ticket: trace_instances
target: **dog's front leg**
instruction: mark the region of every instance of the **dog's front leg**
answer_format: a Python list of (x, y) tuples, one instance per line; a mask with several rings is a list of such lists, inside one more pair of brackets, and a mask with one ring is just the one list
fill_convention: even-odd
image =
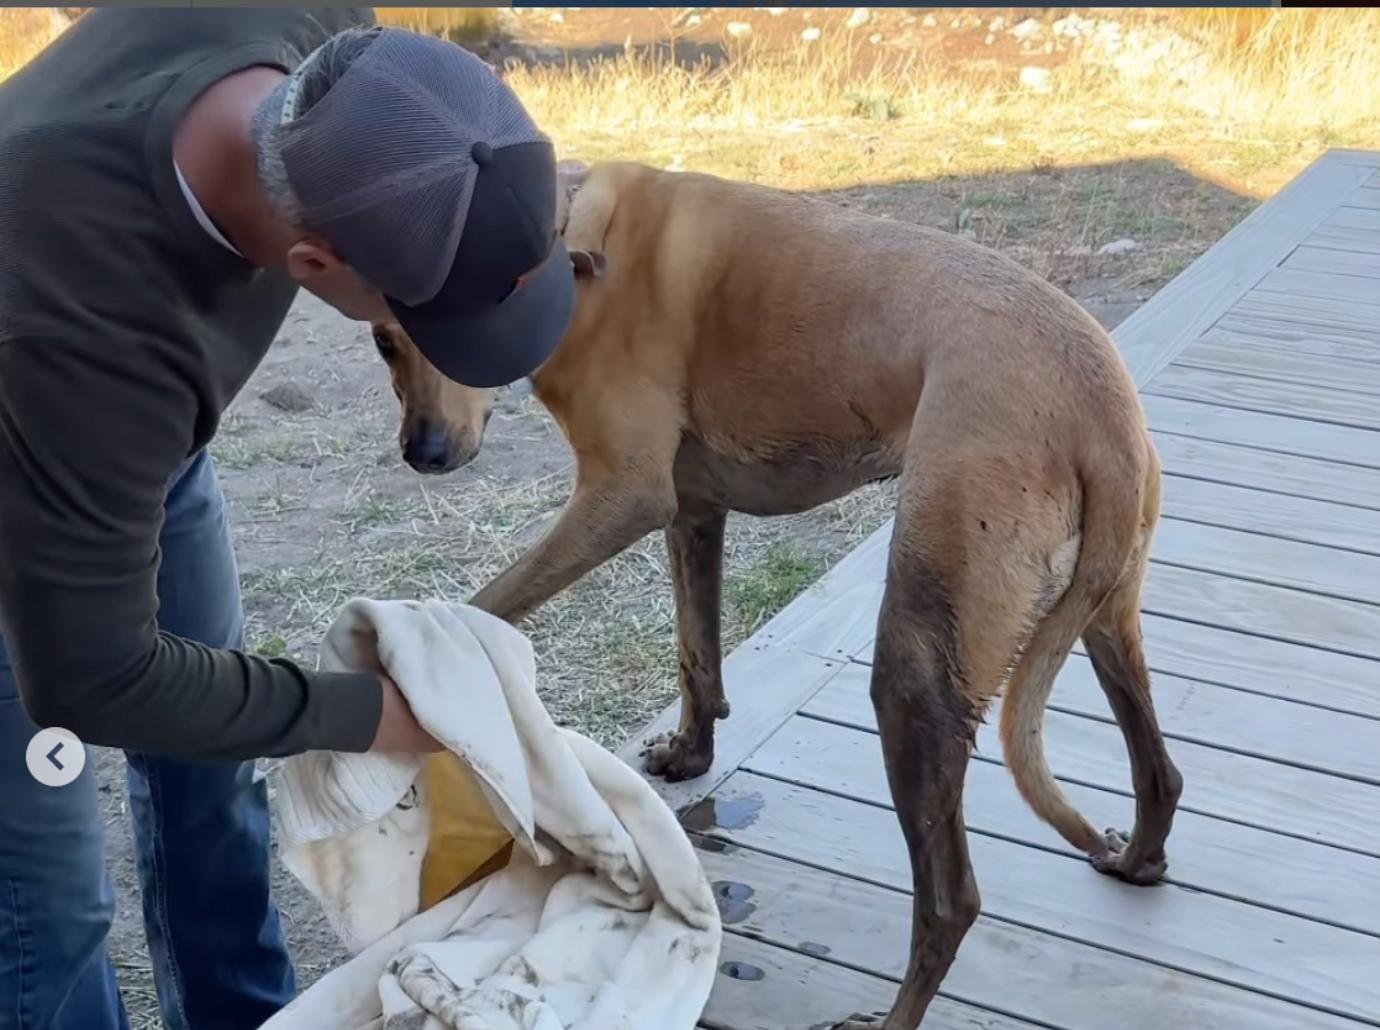
[(674, 488), (668, 477), (664, 479), (621, 478), (598, 484), (579, 483), (561, 515), (540, 541), (472, 598), (469, 604), (514, 623), (596, 567), (620, 553), (648, 533), (668, 525), (676, 510)]
[(722, 510), (706, 508), (680, 511), (665, 533), (675, 593), (679, 658), (679, 681), (682, 703), (679, 731), (650, 742), (645, 754), (647, 771), (673, 782), (703, 775), (713, 762), (714, 720), (727, 717), (729, 710), (722, 683), (720, 639), (720, 616), (723, 548), (726, 513)]

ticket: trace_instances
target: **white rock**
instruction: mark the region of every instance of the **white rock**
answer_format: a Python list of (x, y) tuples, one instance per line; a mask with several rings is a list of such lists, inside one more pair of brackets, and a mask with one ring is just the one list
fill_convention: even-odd
[(770, 16), (777, 17), (784, 13), (787, 8), (781, 7), (769, 7), (765, 9)]
[(868, 8), (855, 8), (845, 22), (845, 27), (851, 30), (866, 24), (872, 18)]
[(1002, 31), (1005, 27), (1006, 23), (1004, 17), (998, 16), (992, 19), (988, 27), (988, 31), (994, 33)]
[(563, 14), (558, 10), (553, 9), (548, 12), (548, 19), (554, 23), (563, 23), (565, 19)]
[(1122, 238), (1111, 242), (1100, 247), (1097, 253), (1104, 256), (1115, 256), (1125, 254), (1137, 249), (1139, 245), (1133, 238)]
[(1036, 18), (1027, 18), (1013, 27), (1010, 32), (1017, 40), (1025, 40), (1032, 39), (1042, 31), (1042, 24)]
[(1036, 66), (1026, 66), (1020, 69), (1019, 80), (1022, 86), (1038, 92), (1049, 92), (1051, 71), (1047, 68)]
[(806, 42), (812, 42), (818, 40), (821, 36), (822, 32), (820, 28), (816, 26), (812, 26), (804, 29), (801, 34), (801, 39)]
[(685, 24), (689, 27), (694, 27), (699, 26), (702, 22), (702, 16), (695, 14), (687, 18)]
[(882, 40), (884, 36), (880, 33), (874, 33), (869, 36), (869, 42), (874, 45), (879, 44)]
[(936, 18), (931, 14), (927, 14), (921, 21), (922, 26), (928, 28), (932, 28), (936, 27), (938, 23)]
[(725, 27), (728, 34), (734, 38), (739, 38), (751, 33), (751, 24), (740, 22), (729, 22)]
[(984, 44), (989, 46), (993, 44), (995, 40), (996, 36), (990, 32), (984, 39)]

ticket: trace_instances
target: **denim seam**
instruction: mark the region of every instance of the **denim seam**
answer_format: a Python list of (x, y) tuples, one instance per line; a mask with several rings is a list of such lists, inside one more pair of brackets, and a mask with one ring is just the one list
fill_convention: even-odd
[(16, 994), (14, 1010), (18, 1027), (22, 1030), (26, 1025), (24, 1014), (24, 999), (26, 995), (26, 966), (29, 957), (25, 945), (25, 922), (22, 917), (20, 896), (16, 883), (12, 878), (6, 877), (5, 884), (10, 896), (14, 918), (15, 937), (18, 944), (18, 990)]
[(154, 817), (153, 821), (155, 838), (152, 849), (153, 875), (156, 891), (155, 905), (159, 925), (164, 937), (168, 968), (174, 1002), (184, 1030), (190, 1030), (190, 1021), (185, 1007), (183, 983), (177, 960), (171, 925), (168, 915), (169, 908), (166, 893), (166, 875), (167, 861), (163, 851), (164, 841), (163, 806), (161, 802), (161, 780), (151, 762), (141, 758), (145, 780), (149, 785)]

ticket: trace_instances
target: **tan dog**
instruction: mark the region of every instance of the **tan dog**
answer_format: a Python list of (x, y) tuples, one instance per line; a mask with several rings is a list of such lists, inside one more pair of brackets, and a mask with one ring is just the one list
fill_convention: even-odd
[[(712, 761), (714, 720), (728, 715), (720, 674), (719, 610), (722, 539), (728, 510), (771, 516), (809, 509), (877, 478), (902, 476), (874, 658), (872, 692), (894, 804), (911, 853), (914, 877), (913, 940), (909, 967), (886, 1030), (917, 1028), (980, 906), (962, 824), (962, 786), (978, 722), (1005, 685), (1000, 725), (1007, 763), (1026, 802), (1101, 870), (1139, 884), (1158, 880), (1182, 783), (1157, 729), (1140, 635), (1139, 596), (1159, 504), (1159, 466), (1132, 380), (1107, 333), (1070, 298), (1007, 258), (949, 234), (878, 218), (772, 189), (615, 162), (591, 168), (571, 203), (564, 237), (582, 274), (574, 320), (556, 353), (533, 377), (536, 394), (560, 425), (578, 458), (577, 484), (564, 512), (542, 541), (479, 592), (472, 603), (514, 621), (650, 531), (666, 530), (678, 616), (682, 718), (679, 732), (650, 750), (649, 768), (674, 779), (700, 775)], [(1066, 800), (1042, 757), (1041, 718), (1055, 677), (1080, 636), (1123, 731), (1132, 761), (1138, 820), (1131, 836), (1098, 833)], [(395, 382), (407, 413), (476, 432), (479, 401), (418, 412), (438, 376), (394, 357)], [(378, 328), (396, 351), (408, 346), (395, 327)], [(840, 1027), (873, 1025), (859, 1017)]]

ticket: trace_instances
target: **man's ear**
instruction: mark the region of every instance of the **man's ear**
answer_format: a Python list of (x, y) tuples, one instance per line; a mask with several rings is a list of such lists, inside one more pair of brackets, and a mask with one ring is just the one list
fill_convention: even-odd
[(569, 254), (577, 277), (599, 278), (605, 273), (607, 263), (605, 256), (600, 252), (580, 250), (571, 250)]
[(568, 219), (569, 207), (574, 195), (582, 184), (589, 170), (589, 165), (577, 159), (564, 159), (556, 164), (557, 182), (556, 226), (558, 233), (563, 233)]

